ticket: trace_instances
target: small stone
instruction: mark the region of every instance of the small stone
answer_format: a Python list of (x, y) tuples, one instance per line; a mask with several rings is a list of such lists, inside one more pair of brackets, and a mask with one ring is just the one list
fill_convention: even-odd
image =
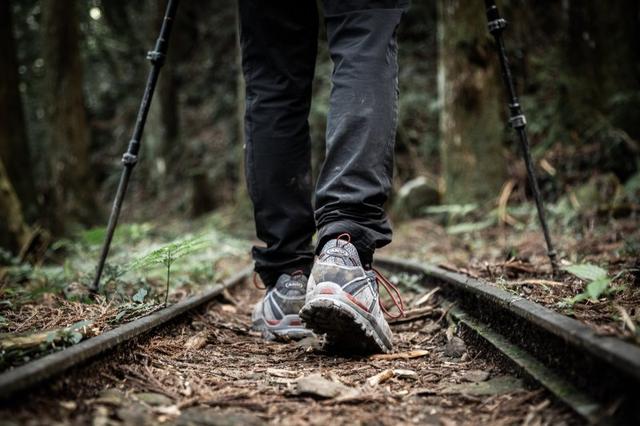
[(424, 176), (418, 176), (404, 184), (399, 190), (395, 201), (392, 207), (392, 214), (401, 219), (405, 219), (424, 216), (424, 209), (430, 206), (439, 204), (441, 196), (436, 182)]
[(463, 381), (472, 382), (482, 382), (487, 380), (490, 376), (489, 372), (481, 370), (470, 370), (462, 373), (460, 377)]
[(163, 394), (147, 392), (133, 394), (137, 399), (149, 405), (154, 406), (165, 406), (172, 405), (173, 403), (172, 399)]
[(462, 339), (454, 336), (447, 343), (444, 350), (444, 355), (450, 357), (455, 358), (459, 358), (463, 356), (466, 352), (466, 345)]
[(99, 395), (93, 402), (99, 404), (109, 405), (116, 406), (122, 405), (123, 401), (127, 398), (126, 397), (125, 393), (120, 390), (116, 388), (110, 388), (102, 391)]

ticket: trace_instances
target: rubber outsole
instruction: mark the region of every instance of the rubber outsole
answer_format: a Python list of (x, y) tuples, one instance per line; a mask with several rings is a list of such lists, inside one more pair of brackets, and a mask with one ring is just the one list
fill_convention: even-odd
[(359, 353), (369, 353), (390, 352), (392, 348), (384, 343), (373, 328), (363, 316), (359, 315), (347, 305), (337, 300), (329, 298), (318, 297), (306, 303), (300, 312), (300, 317), (307, 327), (319, 335), (325, 334), (327, 338), (327, 348), (340, 352)]

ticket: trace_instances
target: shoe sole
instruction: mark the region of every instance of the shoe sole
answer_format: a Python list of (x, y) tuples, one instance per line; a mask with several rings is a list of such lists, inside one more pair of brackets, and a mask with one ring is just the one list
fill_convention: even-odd
[(361, 314), (348, 304), (336, 298), (317, 296), (304, 305), (300, 313), (300, 317), (307, 327), (319, 335), (326, 334), (328, 343), (332, 349), (342, 352), (373, 353), (383, 352), (388, 353), (392, 350), (391, 344), (386, 344), (366, 317)]
[(301, 321), (298, 315), (288, 315), (277, 325), (275, 326), (268, 325), (263, 318), (254, 321), (252, 325), (253, 330), (261, 332), (264, 339), (269, 340), (281, 341), (285, 342), (293, 340), (299, 340), (313, 336), (313, 332), (309, 329), (301, 326), (294, 326), (290, 325), (290, 321)]

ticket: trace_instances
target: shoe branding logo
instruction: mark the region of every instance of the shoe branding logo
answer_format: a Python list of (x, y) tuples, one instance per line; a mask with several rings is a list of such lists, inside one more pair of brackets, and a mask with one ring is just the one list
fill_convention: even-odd
[(285, 288), (289, 289), (294, 288), (301, 289), (303, 288), (303, 284), (299, 282), (292, 281), (285, 283)]
[(348, 252), (345, 250), (341, 248), (333, 247), (334, 248), (329, 248), (325, 253), (325, 254), (342, 256), (347, 255), (348, 255)]

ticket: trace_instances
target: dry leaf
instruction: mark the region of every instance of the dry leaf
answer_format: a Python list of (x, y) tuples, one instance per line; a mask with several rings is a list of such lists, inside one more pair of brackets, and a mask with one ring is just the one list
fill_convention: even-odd
[(340, 383), (337, 383), (326, 379), (319, 374), (313, 374), (313, 375), (302, 377), (296, 381), (297, 389), (297, 394), (307, 394), (322, 398), (353, 397), (359, 393), (357, 390)]
[(188, 349), (195, 350), (200, 349), (206, 346), (208, 340), (205, 334), (197, 334), (195, 335), (190, 337), (185, 344), (185, 347)]
[(394, 369), (393, 372), (395, 377), (402, 378), (408, 378), (416, 380), (418, 379), (418, 374), (416, 371), (404, 369)]
[(428, 355), (429, 352), (426, 350), (412, 350), (412, 351), (396, 353), (388, 354), (379, 354), (371, 355), (368, 359), (375, 360), (386, 360), (407, 359), (416, 358)]
[(272, 368), (267, 368), (266, 373), (272, 376), (283, 378), (294, 378), (298, 376), (299, 374), (300, 373), (295, 371), (282, 369)]

